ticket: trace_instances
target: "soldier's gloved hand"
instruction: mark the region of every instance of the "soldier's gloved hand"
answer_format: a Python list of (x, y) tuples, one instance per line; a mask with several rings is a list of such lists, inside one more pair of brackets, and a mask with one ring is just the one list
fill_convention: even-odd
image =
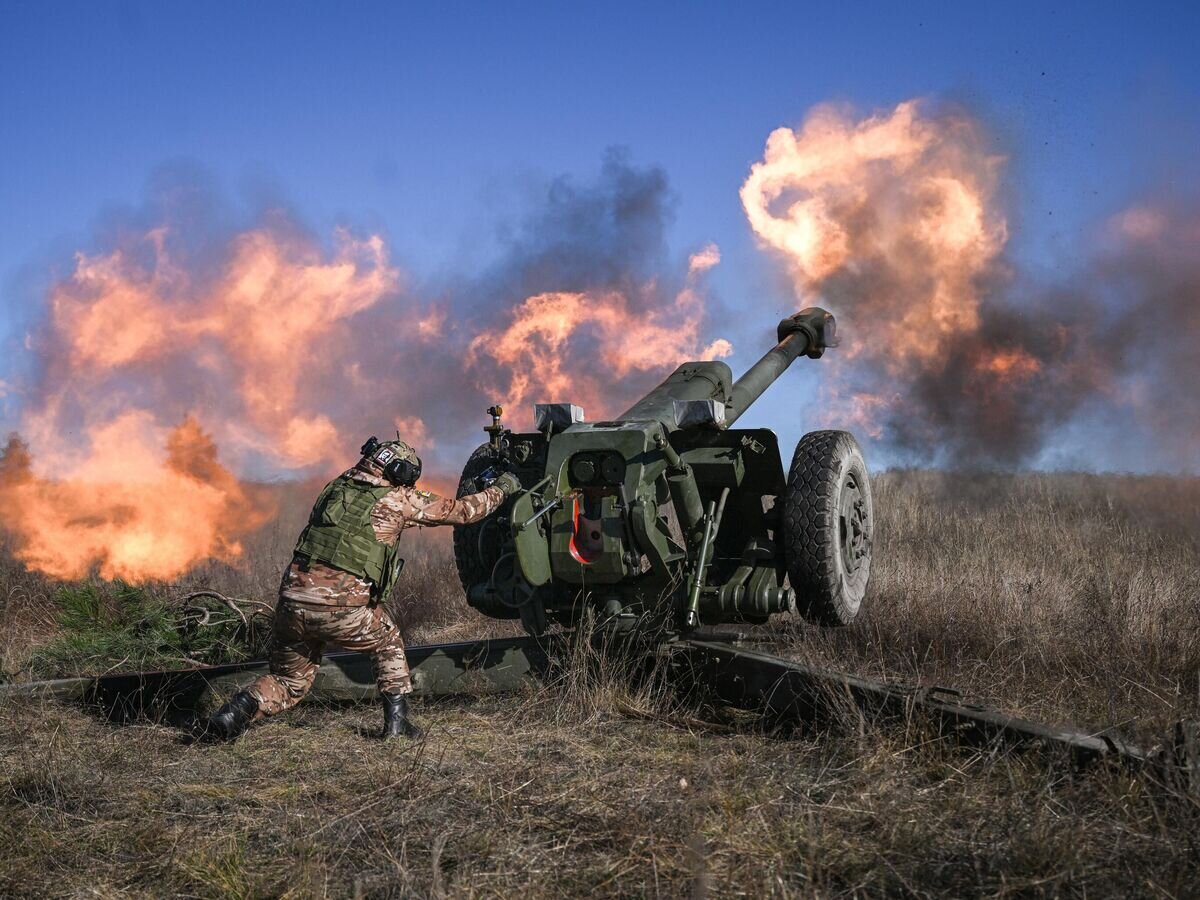
[(477, 475), (475, 479), (476, 483), (476, 490), (482, 491), (491, 486), (500, 474), (500, 470), (495, 466), (489, 466)]
[(506, 497), (510, 496), (522, 490), (522, 486), (517, 476), (510, 472), (506, 472), (495, 479), (490, 486), (500, 488), (504, 493)]

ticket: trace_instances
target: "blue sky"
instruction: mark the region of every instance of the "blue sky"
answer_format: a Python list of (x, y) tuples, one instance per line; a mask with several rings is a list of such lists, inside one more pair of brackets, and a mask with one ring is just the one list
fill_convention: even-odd
[(542, 176), (594, 174), (607, 147), (625, 146), (636, 163), (662, 165), (680, 201), (669, 242), (679, 256), (715, 240), (725, 255), (711, 282), (723, 301), (776, 292), (781, 312), (789, 302), (749, 232), (736, 192), (772, 128), (797, 124), (812, 104), (839, 99), (868, 112), (917, 95), (964, 103), (983, 117), (1010, 158), (1006, 187), (1015, 256), (1032, 270), (1069, 267), (1093, 222), (1141, 195), (1194, 191), (1200, 132), (1200, 5), (1064, 3), (619, 4), (9, 3), (0, 8), (0, 335), (12, 337), (35, 310), (39, 285), (90, 239), (92, 223), (109, 208), (138, 204), (155, 169), (182, 160), (199, 165), (233, 197), (275, 190), (320, 234), (342, 222), (383, 232), (401, 266), (423, 278), (487, 259), (490, 236), (522, 183)]

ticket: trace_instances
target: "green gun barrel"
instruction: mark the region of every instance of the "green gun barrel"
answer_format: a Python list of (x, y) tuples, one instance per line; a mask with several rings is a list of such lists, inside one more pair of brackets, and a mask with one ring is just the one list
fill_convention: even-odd
[(616, 421), (659, 421), (670, 433), (686, 426), (687, 422), (680, 414), (682, 405), (699, 402), (715, 405), (720, 416), (714, 422), (725, 428), (732, 425), (801, 354), (818, 359), (827, 347), (836, 346), (836, 324), (833, 315), (820, 308), (808, 308), (781, 321), (777, 330), (777, 344), (740, 378), (734, 381), (728, 365), (719, 361), (701, 361), (684, 363), (630, 408), (616, 417)]
[(820, 308), (808, 308), (780, 322), (777, 331), (777, 345), (769, 351), (734, 383), (726, 409), (726, 425), (732, 425), (801, 354), (818, 359), (827, 347), (837, 346), (836, 323), (833, 315)]
[[(815, 473), (792, 479), (783, 465), (777, 435), (769, 429), (730, 427), (801, 355), (816, 359), (837, 342), (834, 316), (822, 309), (809, 307), (779, 322), (776, 344), (737, 381), (725, 361), (686, 361), (618, 417), (586, 422), (576, 406), (565, 403), (543, 404), (536, 431), (515, 434), (492, 423), (489, 443), (478, 448), (463, 471), (463, 490), (474, 489), (476, 475), (499, 460), (525, 487), (499, 519), (455, 529), (456, 564), (470, 605), (491, 617), (520, 619), (527, 631), (540, 635), (552, 626), (577, 627), (586, 608), (596, 612), (604, 628), (618, 634), (687, 633), (701, 624), (766, 622), (770, 615), (799, 609), (816, 621), (846, 623), (857, 613), (869, 568), (870, 512), (865, 466), (850, 434), (822, 431), (802, 438), (830, 459)], [(852, 560), (835, 573), (810, 571), (809, 560)], [(837, 516), (808, 500), (834, 498)]]

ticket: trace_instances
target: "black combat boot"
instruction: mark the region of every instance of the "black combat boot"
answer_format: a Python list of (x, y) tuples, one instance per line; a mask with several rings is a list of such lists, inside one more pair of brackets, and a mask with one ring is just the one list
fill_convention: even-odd
[(401, 737), (420, 738), (424, 731), (410, 720), (406, 694), (391, 695), (387, 694), (380, 694), (384, 710), (384, 722), (381, 737), (387, 739)]
[(209, 719), (208, 734), (212, 737), (225, 740), (232, 740), (242, 733), (258, 711), (258, 701), (245, 690), (238, 692)]

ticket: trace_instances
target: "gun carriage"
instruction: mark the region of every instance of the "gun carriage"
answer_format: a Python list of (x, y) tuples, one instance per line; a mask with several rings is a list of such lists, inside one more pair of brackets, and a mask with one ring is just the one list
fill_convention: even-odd
[(626, 411), (610, 420), (586, 422), (579, 407), (566, 402), (536, 405), (536, 431), (518, 434), (500, 424), (501, 408), (492, 406), (488, 440), (466, 462), (459, 488), (460, 495), (478, 490), (482, 480), (501, 470), (515, 472), (524, 488), (497, 518), (454, 529), (457, 568), (470, 605), (489, 616), (520, 619), (528, 632), (539, 635), (550, 624), (572, 625), (589, 605), (605, 627), (619, 632), (652, 629), (685, 634), (702, 624), (765, 622), (771, 614), (795, 611), (822, 625), (850, 623), (861, 607), (870, 572), (872, 502), (866, 465), (855, 438), (845, 431), (816, 431), (801, 438), (785, 473), (776, 434), (769, 429), (734, 427), (751, 405), (801, 356), (817, 359), (837, 342), (834, 316), (812, 307), (781, 321), (776, 344), (736, 382), (724, 361), (686, 362)]
[[(469, 683), (507, 691), (550, 671), (549, 641), (539, 637), (554, 623), (571, 629), (590, 609), (604, 630), (668, 642), (671, 669), (683, 691), (698, 687), (724, 703), (767, 711), (778, 721), (810, 721), (851, 706), (874, 720), (903, 720), (919, 712), (936, 731), (963, 744), (1055, 748), (1080, 766), (1107, 759), (1186, 789), (1200, 783), (1200, 724), (1180, 722), (1169, 744), (1150, 753), (1108, 734), (1031, 722), (959, 700), (955, 690), (891, 684), (839, 673), (705, 639), (699, 625), (764, 622), (773, 614), (795, 611), (821, 625), (848, 625), (860, 612), (872, 564), (873, 507), (866, 463), (854, 437), (845, 431), (816, 431), (801, 437), (785, 473), (774, 431), (733, 426), (798, 357), (818, 358), (837, 343), (834, 316), (812, 307), (780, 322), (775, 345), (736, 382), (725, 362), (686, 362), (620, 416), (586, 423), (581, 409), (569, 403), (538, 404), (533, 432), (514, 432), (503, 426), (500, 406), (490, 408), (489, 439), (471, 455), (462, 473), (458, 494), (472, 493), (504, 471), (514, 472), (523, 486), (496, 516), (454, 530), (457, 569), (470, 604), (489, 617), (519, 619), (531, 636), (409, 648), (414, 688), (419, 695), (453, 694)], [(154, 710), (191, 710), (201, 694), (227, 682), (242, 684), (266, 662), (0, 686), (0, 696), (96, 701), (120, 719)], [(328, 655), (316, 688), (331, 696), (353, 699), (375, 695), (370, 659), (358, 653)]]

